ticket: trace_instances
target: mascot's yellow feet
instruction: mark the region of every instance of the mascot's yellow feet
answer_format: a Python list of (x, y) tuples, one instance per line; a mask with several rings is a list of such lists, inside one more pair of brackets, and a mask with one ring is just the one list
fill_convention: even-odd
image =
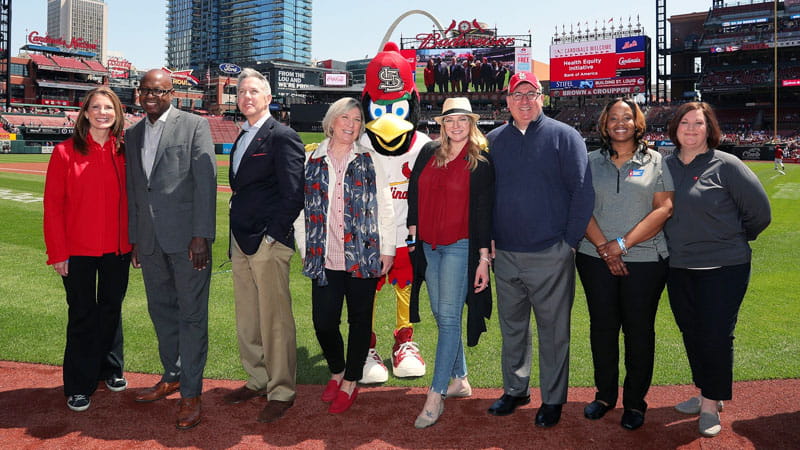
[(362, 378), (358, 381), (363, 384), (370, 384), (383, 383), (388, 380), (388, 370), (375, 348), (376, 346), (376, 337), (374, 333), (372, 333), (370, 347), (364, 366), (362, 376)]
[(425, 375), (426, 369), (426, 365), (420, 353), (416, 343), (412, 341), (413, 335), (413, 328), (407, 327), (394, 331), (395, 342), (392, 359), (393, 373), (397, 378), (414, 377), (419, 377)]

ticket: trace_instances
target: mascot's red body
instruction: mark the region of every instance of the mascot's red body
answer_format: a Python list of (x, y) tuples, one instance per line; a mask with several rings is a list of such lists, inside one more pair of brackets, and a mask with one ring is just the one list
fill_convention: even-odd
[[(393, 372), (397, 377), (415, 377), (425, 375), (425, 364), (413, 339), (413, 323), (419, 320), (416, 305), (410, 306), (412, 270), (405, 242), (408, 232), (406, 225), (408, 185), (412, 167), (422, 146), (430, 140), (425, 134), (416, 131), (420, 108), (419, 99), (411, 66), (399, 52), (396, 44), (390, 42), (373, 59), (367, 67), (365, 88), (362, 94), (362, 106), (366, 122), (366, 132), (362, 137), (361, 143), (373, 150), (376, 162), (380, 164), (386, 174), (391, 186), (397, 231), (397, 251), (394, 264), (386, 279), (380, 281), (379, 290), (387, 279), (394, 289), (396, 298), (396, 322), (392, 360)], [(370, 351), (365, 365), (362, 383), (376, 383), (386, 381), (389, 373), (375, 350), (376, 337), (373, 333)]]

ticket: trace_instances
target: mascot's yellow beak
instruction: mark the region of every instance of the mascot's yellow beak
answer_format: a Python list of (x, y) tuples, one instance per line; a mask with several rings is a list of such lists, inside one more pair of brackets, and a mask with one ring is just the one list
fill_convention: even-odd
[(401, 139), (394, 147), (386, 147), (387, 143), (392, 141), (400, 137), (414, 129), (414, 125), (394, 114), (385, 114), (375, 120), (368, 122), (364, 127), (376, 136), (378, 140), (385, 149), (389, 151), (393, 151), (399, 148), (405, 143), (405, 139)]

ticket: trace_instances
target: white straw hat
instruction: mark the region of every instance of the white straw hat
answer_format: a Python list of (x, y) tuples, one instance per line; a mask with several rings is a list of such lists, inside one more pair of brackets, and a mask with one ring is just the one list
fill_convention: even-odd
[(440, 126), (444, 118), (451, 115), (466, 115), (471, 117), (476, 121), (478, 121), (480, 116), (472, 112), (471, 104), (467, 98), (463, 97), (456, 97), (452, 98), (448, 98), (444, 100), (442, 115), (433, 118)]

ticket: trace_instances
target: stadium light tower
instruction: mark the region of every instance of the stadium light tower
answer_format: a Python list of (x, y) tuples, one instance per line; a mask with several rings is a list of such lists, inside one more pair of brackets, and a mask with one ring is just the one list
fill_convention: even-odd
[(666, 0), (656, 0), (656, 43), (657, 67), (656, 78), (656, 102), (662, 102), (667, 100), (666, 95), (667, 70), (666, 57), (667, 53), (666, 38)]
[(774, 84), (773, 89), (773, 140), (777, 145), (778, 131), (778, 123), (779, 119), (778, 112), (778, 21), (777, 8), (778, 0), (773, 1), (773, 17), (774, 21), (773, 32), (773, 80)]
[(0, 0), (0, 48), (0, 60), (5, 60), (5, 74), (6, 84), (5, 88), (6, 92), (6, 106), (10, 108), (11, 104), (11, 73), (10, 69), (11, 61), (11, 6), (12, 0)]

